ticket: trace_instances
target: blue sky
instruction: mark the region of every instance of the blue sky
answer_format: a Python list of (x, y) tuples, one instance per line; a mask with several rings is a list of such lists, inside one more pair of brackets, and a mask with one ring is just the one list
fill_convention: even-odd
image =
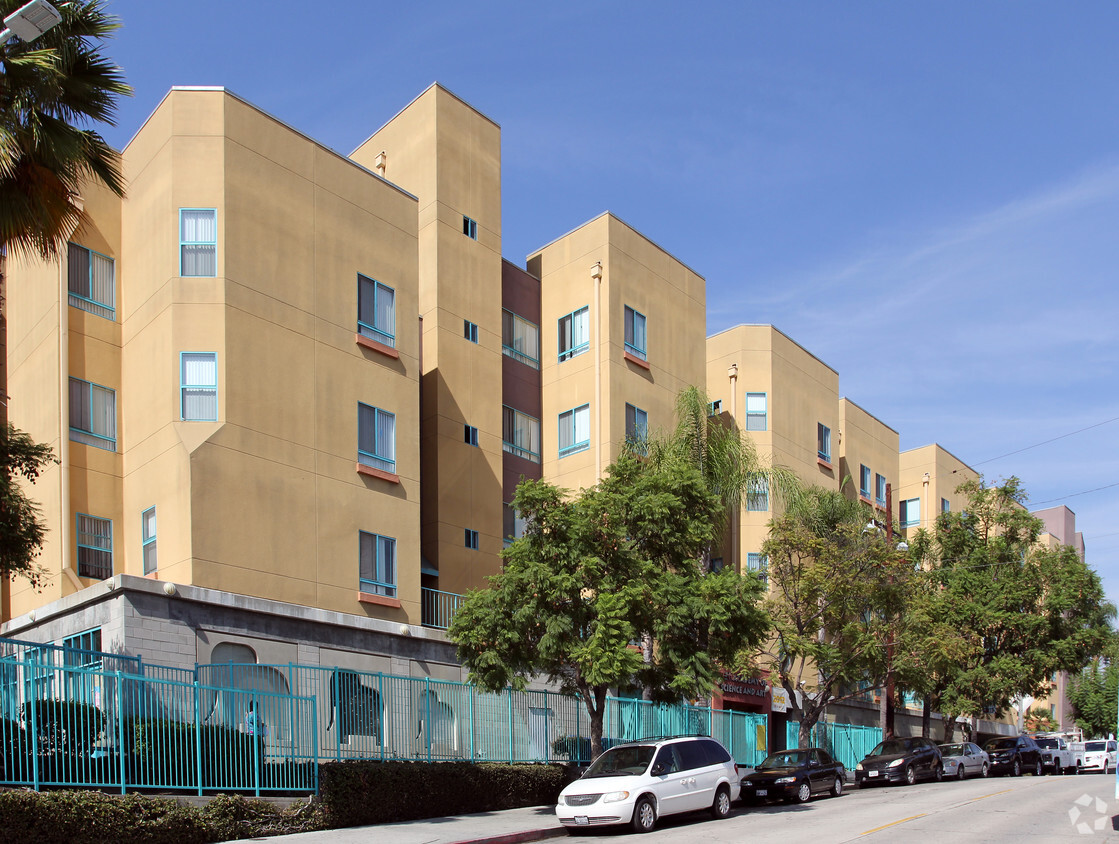
[[(623, 2), (512, 3), (196, 0), (192, 4), (107, 0), (124, 25), (108, 49), (136, 90), (105, 137), (122, 147), (172, 85), (222, 85), (339, 152), (349, 152), (432, 82), (437, 80), (503, 126), (503, 252), (518, 264), (533, 250), (604, 210), (614, 212), (706, 277), (709, 332), (744, 323), (773, 323), (840, 372), (841, 392), (900, 432), (902, 449), (936, 441), (992, 478), (1019, 475), (1034, 506), (1069, 505), (1112, 600), (1119, 601), (1119, 247), (1119, 49), (1119, 4), (1010, 2), (701, 3)], [(303, 10), (322, 9), (322, 23)]]

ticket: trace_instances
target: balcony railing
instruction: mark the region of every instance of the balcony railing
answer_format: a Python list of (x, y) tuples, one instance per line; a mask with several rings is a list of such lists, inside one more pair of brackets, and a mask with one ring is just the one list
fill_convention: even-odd
[(457, 594), (433, 589), (421, 587), (421, 622), (423, 626), (444, 630), (449, 628), (452, 618), (464, 601), (464, 596)]

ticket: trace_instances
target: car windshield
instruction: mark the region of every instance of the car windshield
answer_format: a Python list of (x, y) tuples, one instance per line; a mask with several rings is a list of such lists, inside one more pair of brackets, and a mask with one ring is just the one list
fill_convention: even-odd
[(1085, 743), (1085, 752), (1101, 752), (1106, 750), (1106, 744), (1102, 741), (1090, 741)]
[(656, 749), (654, 745), (631, 745), (609, 749), (593, 762), (584, 775), (584, 778), (633, 775), (644, 773), (651, 763)]
[(987, 750), (1012, 749), (1016, 746), (1017, 742), (1016, 738), (999, 738), (990, 740), (986, 743), (985, 748)]
[(1040, 738), (1036, 740), (1037, 745), (1042, 748), (1053, 749), (1059, 748), (1059, 743), (1056, 739), (1050, 738)]
[(806, 763), (807, 754), (802, 751), (788, 751), (772, 754), (765, 759), (759, 767), (759, 770), (776, 769), (784, 769), (800, 767)]
[(893, 739), (881, 742), (871, 751), (870, 756), (879, 756), (904, 754), (907, 750), (906, 745), (903, 741)]
[(960, 744), (947, 744), (939, 746), (943, 756), (958, 756), (966, 754), (966, 749), (964, 745)]

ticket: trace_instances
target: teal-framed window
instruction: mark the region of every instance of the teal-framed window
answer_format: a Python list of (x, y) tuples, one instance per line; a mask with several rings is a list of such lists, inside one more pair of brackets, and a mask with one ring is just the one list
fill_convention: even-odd
[(505, 502), (503, 505), (503, 522), (504, 526), (503, 535), (503, 541), (504, 547), (509, 547), (515, 540), (524, 536), (527, 525), (527, 520), (520, 516), (511, 502)]
[(541, 427), (538, 419), (507, 406), (502, 407), (503, 430), (503, 451), (513, 454), (536, 463), (541, 462)]
[(624, 311), (624, 336), (625, 350), (634, 356), (643, 360), (647, 360), (647, 342), (646, 319), (645, 315), (626, 305)]
[(875, 501), (878, 506), (885, 507), (886, 501), (886, 480), (885, 476), (875, 473)]
[(747, 392), (745, 396), (746, 410), (745, 431), (767, 431), (768, 398), (766, 392)]
[(397, 593), (396, 574), (396, 542), (395, 538), (359, 530), (359, 590), (366, 593), (395, 598)]
[(157, 570), (156, 516), (156, 507), (151, 507), (141, 513), (143, 571), (146, 575)]
[(860, 495), (865, 498), (869, 499), (871, 495), (871, 469), (864, 464), (860, 464)]
[(358, 334), (391, 347), (395, 347), (395, 293), (394, 289), (359, 273), (358, 277)]
[(216, 209), (208, 208), (179, 208), (180, 238), (180, 277), (215, 277), (217, 273), (217, 228)]
[(463, 234), (472, 239), (477, 241), (477, 222), (473, 219), (463, 214)]
[(749, 552), (747, 555), (747, 570), (756, 574), (763, 584), (768, 584), (768, 557), (760, 553)]
[(80, 669), (88, 674), (72, 670), (65, 672), (65, 681), (68, 699), (90, 704), (100, 703), (99, 695), (101, 684), (101, 677), (96, 673), (103, 670), (102, 636), (100, 627), (67, 637), (62, 640), (63, 652), (63, 664), (68, 669)]
[(746, 500), (746, 510), (752, 512), (765, 512), (769, 510), (769, 479), (763, 475), (753, 475), (748, 482)]
[(722, 411), (722, 400), (714, 400), (708, 404), (708, 417), (718, 416)]
[(588, 449), (590, 444), (589, 431), (589, 403), (559, 414), (558, 421), (558, 454), (560, 458)]
[(625, 409), (625, 435), (628, 442), (635, 444), (640, 452), (644, 454), (644, 449), (648, 439), (648, 412), (626, 402)]
[(535, 369), (539, 369), (539, 326), (504, 308), (502, 314), (502, 334), (503, 354), (521, 362)]
[(181, 417), (183, 421), (218, 421), (218, 376), (216, 352), (180, 352), (180, 361)]
[(951, 508), (949, 500), (945, 498), (941, 498), (941, 513), (949, 513)]
[(113, 576), (113, 557), (112, 520), (80, 513), (76, 516), (78, 572), (79, 576), (88, 578), (104, 580)]
[(560, 362), (567, 360), (585, 352), (589, 350), (589, 305), (558, 319), (558, 345)]
[(918, 525), (920, 521), (920, 498), (912, 498), (904, 500), (900, 503), (899, 518), (900, 526), (904, 528)]
[(831, 433), (830, 428), (822, 423), (818, 423), (818, 458), (829, 463), (831, 462)]
[(396, 473), (395, 448), (395, 414), (363, 403), (359, 403), (358, 424), (359, 431), (358, 442), (358, 462), (365, 465), (390, 473)]
[(464, 424), (464, 443), (476, 447), (479, 445), (478, 438), (478, 429), (474, 426)]
[(117, 435), (115, 400), (115, 390), (73, 377), (69, 377), (69, 426), (70, 440), (110, 451), (116, 451)]
[(115, 263), (113, 259), (85, 247), (71, 242), (68, 246), (68, 304), (111, 321), (115, 321)]
[(479, 550), (479, 534), (477, 530), (466, 528), (464, 531), (464, 546), (469, 549), (474, 550)]
[(474, 343), (478, 343), (479, 332), (477, 324), (464, 319), (464, 325), (463, 334), (464, 338)]

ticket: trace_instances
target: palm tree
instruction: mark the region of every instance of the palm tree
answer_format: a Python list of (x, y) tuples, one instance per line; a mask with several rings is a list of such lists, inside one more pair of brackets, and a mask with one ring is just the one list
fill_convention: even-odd
[(759, 455), (752, 439), (746, 437), (734, 422), (710, 413), (710, 401), (703, 391), (693, 386), (685, 389), (677, 396), (675, 411), (677, 423), (674, 431), (666, 435), (651, 435), (646, 442), (627, 444), (628, 448), (644, 454), (656, 465), (679, 459), (697, 468), (711, 490), (719, 496), (729, 514), (714, 542), (705, 551), (702, 563), (704, 570), (710, 570), (713, 549), (722, 547), (732, 519), (736, 518), (750, 490), (764, 488), (779, 500), (786, 501), (795, 496), (801, 485), (794, 472), (784, 467), (769, 465)]
[[(6, 250), (51, 259), (57, 256), (84, 215), (78, 195), (83, 181), (97, 180), (119, 196), (125, 192), (119, 156), (90, 125), (98, 123), (114, 124), (118, 97), (132, 94), (120, 69), (100, 53), (99, 41), (112, 35), (120, 23), (105, 11), (102, 0), (75, 0), (59, 5), (63, 21), (31, 43), (13, 40), (0, 48), (0, 245)], [(0, 0), (0, 15), (7, 16), (27, 0)]]

